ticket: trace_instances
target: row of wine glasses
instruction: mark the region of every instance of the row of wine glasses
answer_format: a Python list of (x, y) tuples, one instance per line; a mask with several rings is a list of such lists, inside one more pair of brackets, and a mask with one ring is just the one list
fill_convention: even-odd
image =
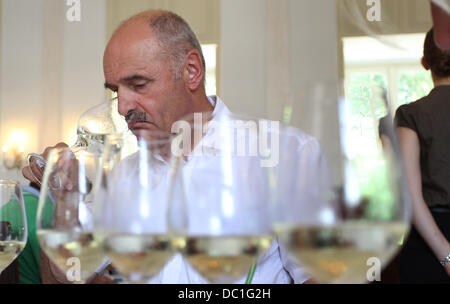
[[(227, 114), (215, 117), (210, 113), (197, 113), (181, 121), (171, 133), (148, 131), (136, 132), (138, 151), (125, 158), (121, 156), (124, 136), (108, 136), (106, 145), (101, 154), (69, 148), (51, 151), (46, 168), (38, 213), (38, 233), (41, 245), (50, 258), (65, 272), (69, 269), (68, 259), (73, 256), (80, 260), (83, 283), (108, 256), (116, 268), (132, 282), (147, 282), (159, 273), (178, 251), (199, 274), (211, 283), (231, 283), (241, 280), (273, 241), (285, 248), (316, 281), (327, 283), (367, 282), (370, 260), (375, 259), (384, 267), (400, 248), (399, 243), (408, 231), (409, 215), (408, 200), (401, 177), (401, 167), (394, 141), (389, 150), (383, 150), (377, 137), (370, 137), (366, 143), (372, 145), (369, 154), (359, 153), (352, 141), (359, 131), (348, 117), (349, 103), (341, 102), (336, 127), (331, 120), (319, 119), (323, 126), (335, 128), (331, 133), (319, 136), (312, 129), (304, 128), (313, 137), (298, 129), (277, 122)], [(328, 104), (313, 107), (316, 118), (311, 124), (317, 126), (317, 115), (325, 115)], [(327, 142), (337, 129), (339, 137)], [(50, 186), (57, 179), (59, 187)]]
[(41, 247), (50, 259), (65, 273), (72, 267), (71, 258), (75, 258), (80, 267), (79, 276), (72, 276), (70, 280), (76, 283), (84, 283), (95, 271), (102, 272), (109, 263), (101, 249), (101, 241), (93, 235), (93, 204), (94, 193), (93, 189), (96, 181), (96, 175), (103, 170), (107, 170), (107, 164), (103, 164), (102, 157), (105, 144), (109, 139), (111, 148), (117, 150), (116, 156), (122, 158), (134, 152), (135, 138), (131, 136), (124, 119), (117, 112), (117, 99), (110, 99), (89, 109), (80, 116), (77, 129), (77, 142), (69, 148), (57, 149), (52, 150), (47, 159), (43, 160), (39, 155), (33, 154), (29, 160), (38, 161), (42, 167), (45, 166), (41, 190), (38, 212), (38, 237)]

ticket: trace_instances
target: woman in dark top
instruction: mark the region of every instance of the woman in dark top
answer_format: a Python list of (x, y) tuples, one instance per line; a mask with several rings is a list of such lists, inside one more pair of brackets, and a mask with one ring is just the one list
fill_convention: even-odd
[(430, 70), (434, 84), (434, 88), (429, 95), (415, 102), (399, 107), (396, 113), (396, 119), (398, 136), (403, 158), (405, 163), (405, 170), (412, 200), (413, 220), (413, 227), (401, 253), (399, 274), (401, 282), (437, 282), (450, 283), (450, 137), (450, 52), (440, 50), (435, 44), (432, 30), (427, 33), (424, 46), (424, 56), (421, 61), (425, 69)]

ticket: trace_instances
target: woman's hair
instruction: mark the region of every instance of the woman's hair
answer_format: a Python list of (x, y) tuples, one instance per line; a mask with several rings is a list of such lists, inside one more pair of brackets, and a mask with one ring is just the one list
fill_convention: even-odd
[(435, 42), (433, 28), (427, 34), (425, 39), (424, 46), (424, 58), (426, 62), (430, 68), (433, 74), (441, 78), (450, 76), (450, 51), (446, 51), (439, 49)]

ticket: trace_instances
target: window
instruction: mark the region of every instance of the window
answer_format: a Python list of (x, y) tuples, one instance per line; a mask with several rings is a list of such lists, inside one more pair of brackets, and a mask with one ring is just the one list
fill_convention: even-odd
[(433, 87), (433, 85), (430, 74), (422, 68), (421, 70), (413, 69), (400, 69), (395, 73), (397, 76), (396, 80), (397, 82), (397, 101), (396, 105), (398, 106), (415, 101), (425, 96), (430, 92)]
[[(356, 85), (361, 85), (361, 81), (367, 81), (367, 74), (372, 75), (372, 79), (376, 75), (383, 75), (391, 104), (391, 110), (394, 111), (399, 106), (406, 103), (412, 102), (428, 94), (433, 86), (430, 73), (423, 68), (420, 63), (423, 51), (423, 44), (425, 37), (424, 33), (418, 34), (392, 35), (379, 36), (379, 40), (369, 37), (352, 37), (343, 39), (344, 49), (346, 84), (346, 90)], [(369, 81), (367, 85), (374, 84)]]
[(374, 147), (366, 146), (363, 142), (373, 142), (373, 136), (377, 136), (378, 132), (374, 128), (373, 119), (378, 120), (387, 114), (387, 108), (381, 96), (373, 96), (373, 88), (377, 86), (385, 88), (388, 94), (389, 106), (392, 116), (400, 105), (413, 102), (427, 95), (433, 87), (431, 76), (420, 64), (423, 50), (423, 43), (425, 34), (409, 34), (405, 35), (392, 35), (380, 38), (382, 42), (370, 37), (360, 37), (344, 38), (345, 76), (345, 94), (351, 108), (351, 123), (354, 130), (360, 134), (354, 134), (359, 141), (354, 144), (360, 154), (368, 155)]
[(217, 57), (216, 59), (217, 45), (215, 44), (205, 44), (201, 45), (206, 65), (206, 73), (205, 77), (206, 81), (206, 87), (205, 87), (207, 95), (217, 95), (216, 74), (216, 69)]

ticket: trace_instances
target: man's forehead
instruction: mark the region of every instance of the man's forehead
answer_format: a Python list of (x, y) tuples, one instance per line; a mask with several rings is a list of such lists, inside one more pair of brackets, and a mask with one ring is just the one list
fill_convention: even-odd
[(112, 41), (106, 48), (103, 61), (105, 73), (118, 68), (121, 69), (129, 68), (136, 69), (136, 68), (143, 69), (147, 64), (155, 61), (160, 57), (161, 51), (154, 39), (149, 38), (145, 39), (130, 41), (123, 41), (123, 43), (119, 40)]
[(158, 48), (158, 41), (150, 27), (149, 24), (141, 21), (135, 21), (133, 22), (129, 22), (124, 24), (116, 30), (109, 41), (105, 51), (105, 57), (111, 56), (116, 57), (120, 57), (122, 54), (126, 56), (130, 54), (134, 56), (141, 56), (146, 55), (150, 52), (155, 52)]
[(129, 37), (121, 36), (116, 36), (111, 39), (106, 48), (104, 56), (105, 58), (112, 57), (119, 58), (123, 56), (148, 56), (153, 55), (159, 51), (159, 46), (156, 39), (152, 36), (133, 36)]

